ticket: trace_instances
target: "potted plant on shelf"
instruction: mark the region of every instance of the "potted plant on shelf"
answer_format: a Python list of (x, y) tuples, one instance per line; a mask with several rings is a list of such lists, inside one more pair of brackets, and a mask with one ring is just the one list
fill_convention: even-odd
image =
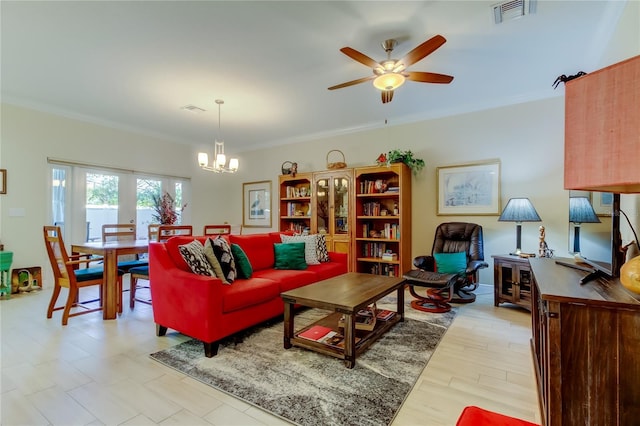
[(389, 164), (402, 162), (406, 164), (412, 171), (415, 176), (424, 168), (425, 164), (424, 160), (416, 158), (414, 158), (414, 155), (411, 150), (404, 151), (396, 149), (389, 151), (386, 155), (381, 153), (376, 161), (380, 165), (389, 165)]

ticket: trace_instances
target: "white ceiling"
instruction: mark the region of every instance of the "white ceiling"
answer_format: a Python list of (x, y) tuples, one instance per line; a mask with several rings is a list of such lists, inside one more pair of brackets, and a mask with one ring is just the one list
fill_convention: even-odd
[[(385, 120), (397, 124), (564, 94), (562, 88), (553, 91), (552, 84), (558, 75), (595, 71), (626, 3), (622, 1), (538, 1), (535, 14), (495, 25), (491, 7), (497, 1), (282, 1), (135, 1), (35, 2), (3, 0), (1, 6), (1, 101), (198, 145), (211, 144), (218, 130), (216, 99), (222, 98), (222, 133), (228, 153), (382, 126)], [(382, 105), (379, 92), (369, 82), (334, 91), (326, 90), (329, 86), (371, 75), (371, 70), (338, 51), (347, 45), (379, 61), (387, 57), (379, 44), (389, 37), (400, 41), (392, 57), (398, 58), (438, 33), (448, 41), (435, 52), (408, 68), (412, 71), (425, 71), (453, 75), (456, 79), (448, 85), (408, 82), (397, 90), (391, 103)], [(202, 114), (187, 113), (179, 108), (190, 103), (208, 111)]]

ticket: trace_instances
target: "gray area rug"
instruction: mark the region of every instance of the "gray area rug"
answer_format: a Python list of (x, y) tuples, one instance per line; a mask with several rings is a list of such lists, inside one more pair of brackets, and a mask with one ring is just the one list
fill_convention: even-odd
[[(416, 311), (407, 306), (405, 312), (405, 321), (397, 324), (358, 358), (354, 369), (347, 369), (342, 360), (295, 347), (288, 350), (283, 349), (283, 330), (282, 317), (240, 333), (221, 342), (218, 355), (212, 358), (205, 358), (202, 342), (191, 340), (150, 355), (153, 359), (206, 384), (216, 388), (296, 424), (307, 425), (389, 425), (421, 373), (455, 315), (455, 310), (445, 314), (430, 314)], [(325, 315), (326, 311), (308, 309), (296, 315), (295, 328), (299, 329)], [(378, 302), (378, 308), (394, 310), (395, 297), (389, 296)]]

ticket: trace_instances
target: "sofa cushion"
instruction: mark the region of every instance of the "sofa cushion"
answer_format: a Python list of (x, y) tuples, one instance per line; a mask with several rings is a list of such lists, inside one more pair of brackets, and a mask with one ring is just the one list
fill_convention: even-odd
[(309, 265), (319, 264), (320, 262), (317, 255), (317, 237), (316, 233), (311, 235), (301, 235), (295, 236), (281, 235), (282, 243), (304, 242), (305, 246), (305, 250), (304, 254), (305, 258), (305, 262)]
[(224, 273), (221, 265), (216, 256), (213, 246), (213, 240), (210, 238), (208, 238), (204, 245), (204, 254), (208, 261), (211, 265), (216, 277), (220, 279), (224, 284), (231, 284), (227, 280)]
[(295, 270), (302, 270), (307, 268), (307, 265), (305, 261), (305, 245), (304, 241), (299, 243), (278, 243), (274, 244), (275, 262), (274, 269)]
[(318, 275), (308, 270), (287, 270), (267, 269), (269, 270), (264, 270), (254, 273), (254, 278), (258, 277), (272, 280), (278, 283), (281, 292), (286, 291), (313, 283), (319, 280)]
[(231, 249), (235, 263), (238, 274), (238, 278), (246, 279), (251, 278), (253, 272), (251, 263), (241, 247), (237, 244), (231, 243)]
[(348, 268), (346, 263), (332, 262), (327, 262), (317, 265), (309, 265), (308, 270), (315, 273), (318, 277), (318, 280), (322, 280), (334, 277), (348, 272)]
[(323, 234), (317, 234), (316, 243), (316, 250), (318, 259), (321, 263), (330, 261), (326, 241), (326, 236)]
[(236, 268), (235, 263), (230, 246), (226, 239), (219, 236), (214, 239), (210, 238), (214, 253), (220, 265), (224, 276), (229, 283), (233, 283), (236, 278)]
[(209, 262), (204, 254), (204, 248), (201, 242), (197, 240), (194, 240), (187, 244), (181, 245), (178, 248), (185, 261), (189, 266), (192, 272), (199, 275), (210, 276), (216, 276)]
[(243, 250), (247, 256), (254, 272), (263, 269), (273, 268), (274, 262), (274, 255), (273, 242), (269, 234), (255, 234), (251, 235), (230, 235), (229, 238), (230, 243), (239, 245)]
[(250, 279), (237, 279), (232, 286), (224, 286), (223, 290), (223, 312), (230, 312), (244, 309), (248, 307), (266, 302), (275, 298), (279, 298), (280, 290), (278, 283), (268, 279), (253, 277)]

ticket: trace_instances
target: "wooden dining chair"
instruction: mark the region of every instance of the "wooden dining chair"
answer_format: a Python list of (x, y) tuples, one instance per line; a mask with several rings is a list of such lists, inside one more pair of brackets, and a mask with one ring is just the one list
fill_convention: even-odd
[[(104, 224), (102, 227), (102, 242), (117, 241), (135, 241), (137, 238), (137, 228), (135, 224)], [(125, 255), (118, 258), (118, 268), (127, 272), (134, 267), (148, 266), (148, 260), (144, 259), (140, 259), (139, 255)]]
[(231, 225), (227, 224), (223, 224), (221, 225), (204, 225), (203, 232), (203, 236), (208, 236), (229, 235), (231, 232)]
[(193, 236), (193, 229), (192, 225), (160, 225), (158, 228), (158, 232), (156, 241), (163, 242), (170, 238), (174, 236)]
[[(44, 226), (43, 231), (45, 245), (54, 275), (54, 287), (52, 295), (47, 311), (47, 318), (52, 318), (53, 311), (63, 310), (62, 325), (67, 325), (69, 318), (75, 316), (102, 310), (101, 296), (98, 300), (100, 302), (98, 307), (87, 306), (88, 301), (80, 302), (79, 297), (79, 289), (92, 286), (98, 286), (101, 295), (104, 275), (103, 267), (78, 268), (82, 265), (86, 265), (100, 259), (88, 254), (68, 255), (63, 241), (60, 227), (54, 226)], [(61, 306), (56, 306), (56, 302), (63, 287), (68, 289), (67, 302)], [(118, 294), (121, 294), (123, 271), (118, 270)], [(72, 307), (79, 309), (71, 312)], [(122, 311), (121, 305), (118, 311)]]
[[(131, 274), (130, 289), (130, 308), (133, 309), (136, 301), (147, 304), (152, 304), (151, 299), (138, 297), (137, 290), (149, 288), (151, 284), (149, 276), (149, 267), (148, 266), (135, 267), (129, 270)], [(149, 242), (153, 241), (162, 242), (173, 236), (180, 235), (192, 235), (192, 225), (166, 225), (150, 224), (148, 228)], [(139, 285), (139, 280), (145, 280), (149, 282), (149, 286)]]
[[(119, 256), (118, 261), (118, 269), (130, 274), (130, 286), (129, 290), (130, 307), (134, 307), (132, 301), (134, 297), (137, 280), (133, 276), (139, 276), (141, 271), (146, 269), (148, 277), (148, 259), (142, 259), (137, 255), (129, 255)], [(137, 228), (136, 224), (127, 223), (125, 224), (106, 224), (102, 225), (102, 242), (117, 241), (135, 241), (137, 238)], [(118, 300), (119, 312), (122, 312), (122, 293), (126, 290), (122, 287), (122, 291), (118, 293)]]

